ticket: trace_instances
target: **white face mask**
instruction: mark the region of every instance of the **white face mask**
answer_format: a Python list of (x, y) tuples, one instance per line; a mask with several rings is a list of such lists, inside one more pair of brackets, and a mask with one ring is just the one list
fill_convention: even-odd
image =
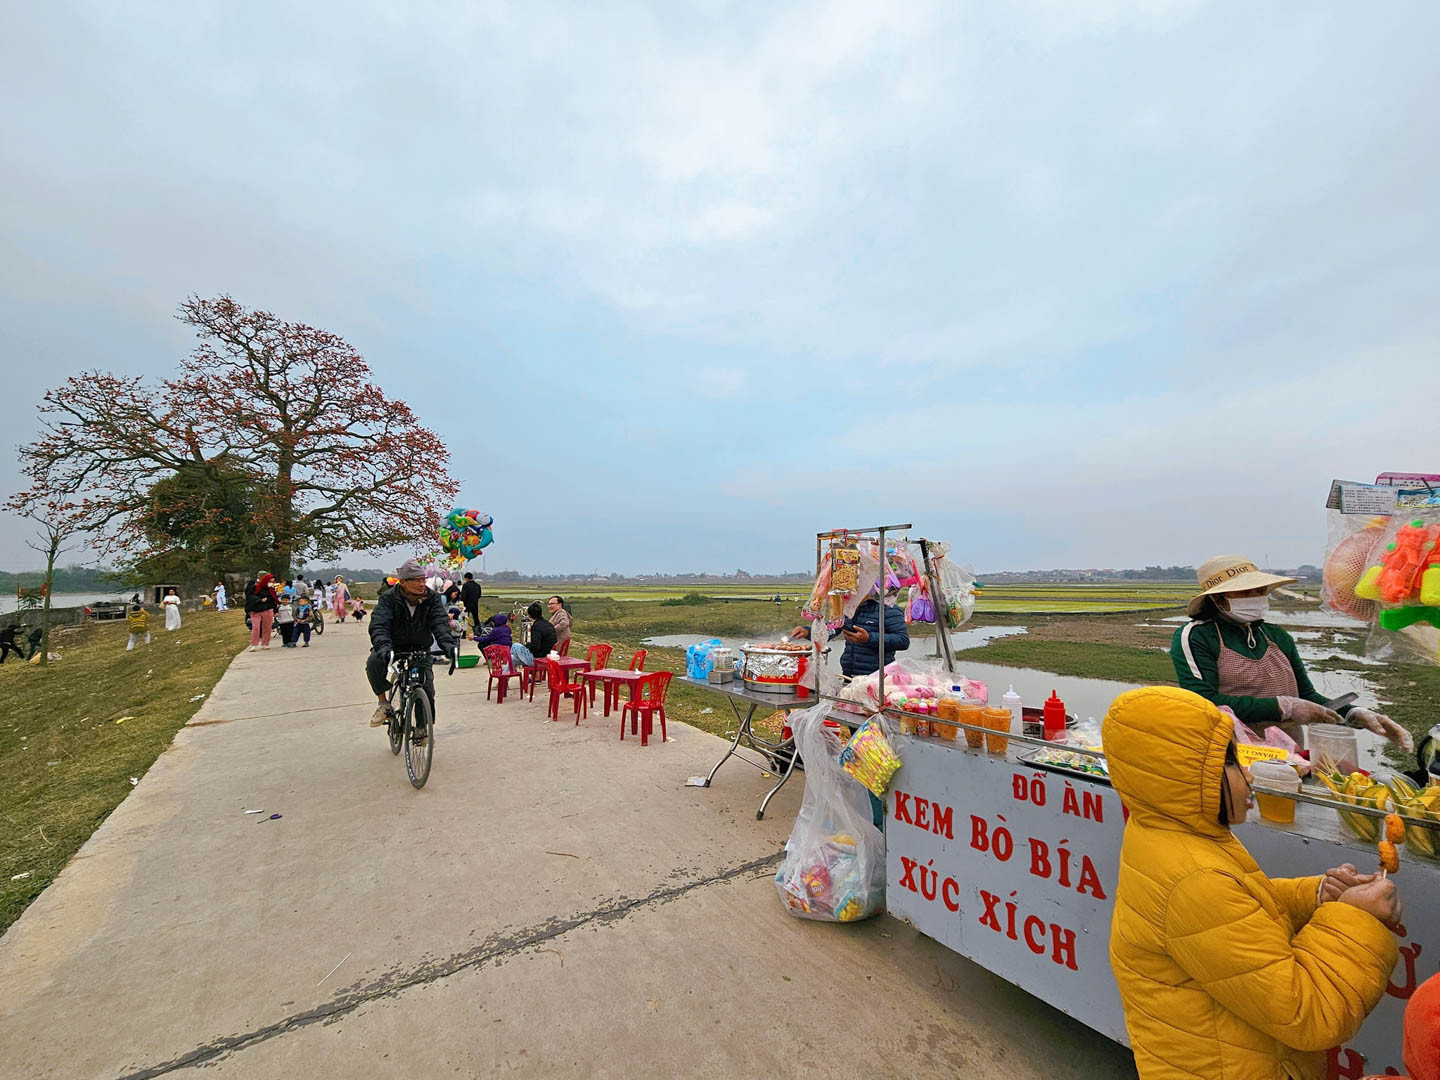
[(1228, 611), (1231, 617), (1242, 623), (1252, 623), (1263, 619), (1268, 612), (1270, 605), (1268, 596), (1256, 597), (1233, 597), (1228, 599)]

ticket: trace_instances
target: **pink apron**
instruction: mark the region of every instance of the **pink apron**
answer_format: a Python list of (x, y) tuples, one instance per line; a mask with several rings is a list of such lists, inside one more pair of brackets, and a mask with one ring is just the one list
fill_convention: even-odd
[[(1217, 634), (1219, 638), (1218, 669), (1218, 691), (1224, 695), (1269, 698), (1282, 696), (1299, 697), (1299, 690), (1293, 667), (1289, 658), (1266, 634), (1267, 648), (1259, 659), (1250, 659), (1227, 647), (1217, 623)], [(1287, 734), (1298, 741), (1302, 738), (1301, 725), (1293, 721), (1279, 724)], [(1267, 725), (1254, 725), (1262, 733)]]

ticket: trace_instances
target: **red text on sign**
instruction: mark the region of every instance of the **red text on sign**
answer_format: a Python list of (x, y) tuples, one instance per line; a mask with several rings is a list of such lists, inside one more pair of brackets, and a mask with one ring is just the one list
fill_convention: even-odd
[[(1063, 887), (1071, 888), (1100, 900), (1108, 899), (1095, 866), (1089, 855), (1076, 855), (1062, 841), (1053, 848), (1044, 840), (1031, 837), (1025, 841), (1029, 848), (1029, 873), (1038, 878), (1055, 881)], [(1008, 862), (1014, 854), (1014, 839), (1002, 816), (997, 816), (993, 825), (978, 815), (971, 815), (971, 848), (979, 852), (993, 854), (999, 862)]]
[(978, 918), (981, 924), (1014, 941), (1024, 940), (1027, 947), (1036, 955), (1044, 955), (1049, 948), (1051, 961), (1072, 970), (1078, 970), (1075, 954), (1075, 932), (1053, 923), (1048, 924), (1032, 914), (1018, 920), (1019, 906), (1012, 900), (1006, 900), (983, 889), (978, 893), (986, 911)]
[(917, 795), (913, 795), (896, 789), (894, 793), (894, 817), (896, 821), (905, 823), (953, 840), (953, 809)]

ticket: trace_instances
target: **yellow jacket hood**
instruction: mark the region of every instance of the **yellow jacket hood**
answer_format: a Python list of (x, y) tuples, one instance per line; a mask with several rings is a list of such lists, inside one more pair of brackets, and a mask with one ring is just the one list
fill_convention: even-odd
[(1146, 687), (1121, 694), (1112, 704), (1103, 723), (1102, 737), (1113, 787), (1121, 795), (1133, 819), (1151, 828), (1192, 831), (1210, 836), (1224, 836), (1229, 828), (1219, 822), (1222, 778), (1226, 748), (1233, 736), (1233, 722), (1210, 702), (1193, 693), (1173, 687)]

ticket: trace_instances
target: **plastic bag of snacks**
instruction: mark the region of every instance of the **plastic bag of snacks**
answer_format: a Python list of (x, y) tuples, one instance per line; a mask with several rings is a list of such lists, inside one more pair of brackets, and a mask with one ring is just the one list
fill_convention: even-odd
[(935, 569), (942, 595), (938, 598), (935, 606), (940, 619), (950, 629), (957, 629), (970, 619), (974, 609), (976, 582), (974, 570), (969, 564), (958, 564), (948, 557), (949, 545), (942, 541), (932, 545), (932, 564)]
[(851, 922), (879, 913), (884, 907), (885, 867), (885, 837), (873, 823), (870, 801), (865, 789), (851, 779), (840, 765), (840, 739), (823, 723), (829, 705), (823, 705), (790, 716), (797, 749), (805, 764), (806, 780), (802, 804), (786, 846), (786, 855), (774, 879), (780, 900), (792, 915), (822, 921)]

